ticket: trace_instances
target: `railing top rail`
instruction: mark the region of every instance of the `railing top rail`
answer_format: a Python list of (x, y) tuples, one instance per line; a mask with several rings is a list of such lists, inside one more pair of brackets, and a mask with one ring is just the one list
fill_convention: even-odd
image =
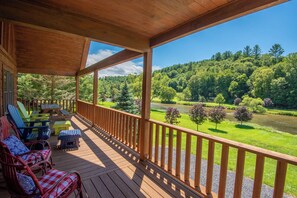
[(79, 102), (91, 105), (94, 105), (92, 103), (80, 100), (76, 100)]
[[(94, 105), (98, 108), (100, 108), (112, 111), (126, 115), (132, 117), (139, 119), (141, 119), (141, 117), (137, 115), (132, 114), (122, 111), (114, 109), (111, 108), (98, 105)], [(94, 104), (85, 101), (79, 100), (77, 101), (83, 103), (87, 104), (92, 105)]]
[(139, 119), (141, 119), (141, 117), (137, 115), (132, 114), (122, 111), (114, 109), (111, 108), (98, 105), (95, 106), (100, 108), (109, 110), (119, 113), (129, 116)]
[(261, 148), (254, 146), (249, 145), (242, 143), (237, 142), (223, 138), (218, 137), (207, 134), (189, 129), (173, 125), (150, 119), (149, 122), (150, 122), (167, 127), (172, 129), (191, 134), (192, 135), (201, 137), (208, 140), (227, 145), (231, 147), (235, 147), (235, 148), (244, 150), (255, 154), (259, 154), (264, 156), (270, 158), (280, 161), (284, 161), (290, 164), (297, 165), (297, 157), (288, 155)]

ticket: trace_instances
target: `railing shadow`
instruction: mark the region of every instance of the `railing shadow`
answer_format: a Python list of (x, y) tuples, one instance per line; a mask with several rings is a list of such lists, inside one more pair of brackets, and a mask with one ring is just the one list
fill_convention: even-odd
[[(167, 174), (159, 168), (153, 165), (147, 161), (139, 161), (139, 154), (127, 146), (120, 142), (109, 134), (101, 130), (94, 127), (91, 127), (89, 122), (77, 115), (74, 117), (80, 122), (86, 126), (86, 129), (82, 130), (85, 131), (89, 130), (92, 132), (109, 146), (115, 151), (132, 164), (137, 168), (134, 174), (131, 180), (137, 180), (140, 178), (143, 183), (144, 178), (147, 177), (151, 179), (154, 183), (168, 193), (172, 195), (177, 197), (182, 196), (190, 197), (192, 196), (197, 197), (198, 195), (193, 191), (183, 184), (175, 179), (171, 176)], [(90, 148), (96, 148), (96, 153), (101, 150), (98, 145), (92, 140), (87, 137), (82, 137), (87, 143)], [(74, 121), (73, 124), (74, 128), (79, 128)], [(138, 171), (139, 168), (142, 171)]]

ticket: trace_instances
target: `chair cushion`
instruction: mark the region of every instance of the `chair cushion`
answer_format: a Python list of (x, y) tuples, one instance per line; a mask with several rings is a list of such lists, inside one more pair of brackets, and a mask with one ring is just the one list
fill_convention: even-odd
[(8, 148), (11, 153), (16, 156), (30, 151), (16, 136), (10, 135), (12, 136), (7, 137), (3, 142)]
[(17, 173), (17, 178), (21, 187), (22, 187), (25, 192), (25, 193), (30, 194), (34, 193), (34, 192), (36, 189), (35, 183), (34, 183), (33, 179), (29, 176), (19, 173)]
[[(51, 169), (43, 176), (39, 179), (39, 183), (43, 190), (45, 192), (51, 189), (54, 184), (62, 177), (66, 174), (68, 173), (64, 171), (60, 171), (55, 169)], [(78, 179), (77, 175), (73, 173), (74, 174), (70, 174), (66, 177), (62, 179), (59, 185), (57, 185), (55, 189), (50, 192), (49, 198), (54, 198), (59, 196), (74, 183), (75, 183), (79, 180)]]
[(21, 158), (29, 164), (34, 164), (38, 162), (42, 161), (42, 159), (47, 159), (49, 157), (50, 151), (49, 149), (44, 149), (46, 150), (39, 150), (41, 151), (31, 153), (21, 156)]

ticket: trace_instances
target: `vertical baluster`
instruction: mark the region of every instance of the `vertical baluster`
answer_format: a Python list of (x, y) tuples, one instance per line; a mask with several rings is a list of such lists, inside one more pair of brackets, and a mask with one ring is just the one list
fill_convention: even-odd
[(181, 131), (177, 130), (176, 146), (176, 177), (179, 178), (180, 178), (181, 162), (181, 146), (182, 138)]
[(117, 138), (118, 137), (117, 133), (118, 129), (117, 124), (118, 126), (118, 114), (119, 113), (115, 112), (114, 119), (114, 137)]
[(172, 173), (172, 164), (173, 148), (173, 129), (171, 128), (169, 128), (169, 133), (168, 148), (168, 172), (171, 173)]
[(263, 179), (264, 165), (265, 159), (263, 155), (259, 154), (257, 154), (256, 162), (256, 166), (254, 179), (253, 194), (253, 198), (257, 198), (261, 196), (262, 183)]
[(241, 197), (242, 187), (243, 178), (244, 170), (245, 155), (245, 151), (242, 149), (238, 149), (237, 160), (236, 168), (236, 172), (234, 188), (234, 196), (232, 197)]
[(129, 120), (130, 116), (126, 116), (126, 123), (125, 121), (126, 126), (125, 141), (126, 145), (128, 145), (129, 139), (129, 123), (130, 121)]
[(139, 141), (140, 135), (139, 137), (140, 131), (140, 124), (141, 120), (139, 119), (138, 118), (137, 129), (137, 152), (139, 152), (139, 148), (140, 148), (139, 144), (140, 140)]
[(195, 169), (195, 173), (194, 184), (195, 188), (199, 190), (200, 192), (200, 184), (201, 168), (202, 151), (202, 138), (198, 136), (197, 135), (196, 146), (196, 156)]
[(152, 122), (150, 122), (150, 127), (149, 142), (149, 160), (152, 160), (152, 151), (153, 145), (152, 147), (153, 141), (153, 128), (154, 126)]
[(136, 150), (136, 141), (137, 137), (136, 132), (137, 131), (136, 126), (138, 121), (136, 118), (133, 123), (133, 149)]
[(132, 147), (132, 141), (133, 127), (134, 117), (130, 117), (129, 130), (129, 147), (133, 148)]
[(157, 165), (159, 161), (159, 127), (160, 129), (159, 124), (156, 124), (155, 137), (155, 157), (154, 161)]
[(281, 198), (283, 197), (285, 181), (286, 177), (287, 166), (287, 162), (283, 161), (277, 161), (277, 165), (275, 178), (274, 189), (273, 198)]
[(166, 127), (164, 126), (162, 126), (162, 138), (161, 143), (162, 141), (161, 146), (161, 168), (163, 168), (164, 170), (165, 166), (165, 145), (166, 141), (165, 143), (166, 139)]
[(212, 186), (213, 174), (214, 158), (214, 153), (215, 143), (213, 141), (209, 140), (208, 147), (208, 155), (207, 166), (207, 170), (206, 187), (206, 191), (207, 195), (210, 195), (211, 197), (212, 191)]
[(189, 186), (190, 182), (189, 178), (190, 176), (190, 171), (191, 155), (191, 141), (192, 137), (191, 134), (187, 133), (186, 140), (186, 146), (185, 163), (185, 170), (184, 175), (185, 179), (184, 177), (185, 183), (187, 183)]
[(227, 177), (228, 160), (229, 154), (229, 146), (225, 144), (223, 144), (222, 147), (221, 159), (220, 172), (219, 188), (218, 195), (219, 198), (224, 198), (225, 196), (226, 185)]
[(125, 136), (126, 129), (125, 125), (126, 117), (123, 113), (122, 124), (122, 142), (125, 143)]

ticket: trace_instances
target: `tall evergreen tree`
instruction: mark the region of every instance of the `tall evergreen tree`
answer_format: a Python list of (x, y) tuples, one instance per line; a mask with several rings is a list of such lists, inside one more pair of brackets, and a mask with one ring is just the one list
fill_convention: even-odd
[(280, 44), (274, 44), (269, 51), (269, 54), (275, 58), (277, 62), (279, 62), (283, 53), (284, 53), (284, 49), (282, 48)]
[(252, 53), (255, 58), (255, 59), (259, 59), (261, 55), (261, 49), (259, 45), (257, 43), (253, 48), (253, 52)]
[(129, 113), (135, 113), (137, 112), (137, 108), (134, 102), (133, 96), (132, 95), (128, 87), (128, 86), (127, 82), (125, 82), (120, 95), (117, 101), (115, 108)]
[(252, 49), (248, 44), (245, 48), (244, 46), (243, 53), (243, 55), (246, 57), (250, 57), (252, 54)]

